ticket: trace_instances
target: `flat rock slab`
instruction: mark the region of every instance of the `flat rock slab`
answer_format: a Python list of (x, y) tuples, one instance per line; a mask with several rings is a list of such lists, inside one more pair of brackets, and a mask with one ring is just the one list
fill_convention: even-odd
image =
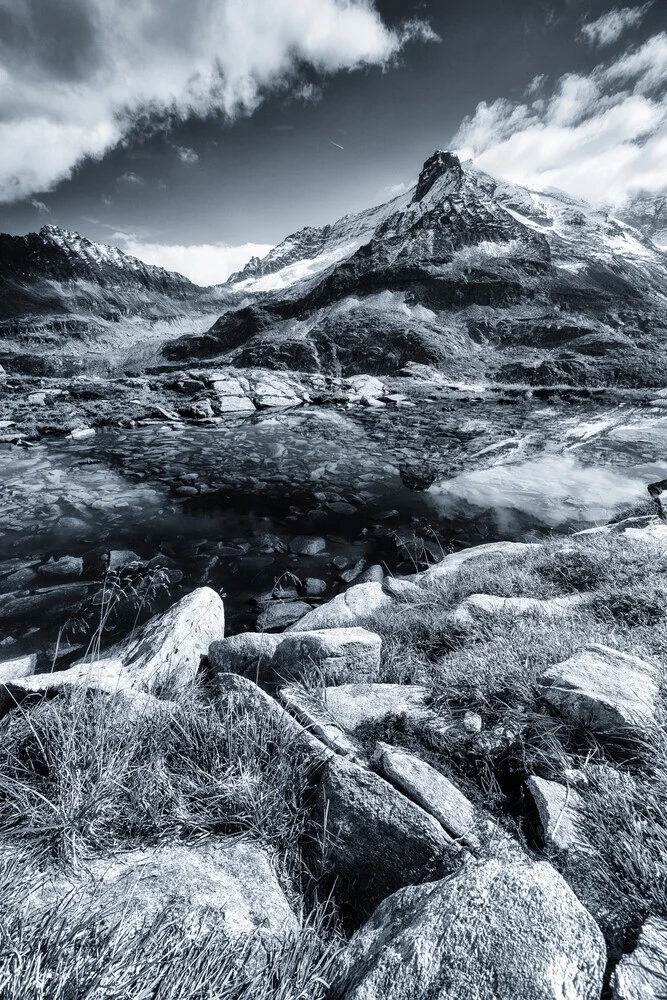
[(479, 853), (484, 839), (490, 840), (497, 826), (490, 817), (474, 806), (469, 800), (450, 780), (417, 756), (402, 749), (378, 742), (373, 759), (383, 775), (397, 788), (436, 819), (451, 838), (463, 847), (475, 853)]
[(543, 839), (546, 845), (561, 850), (568, 850), (575, 847), (585, 848), (586, 844), (581, 827), (581, 815), (583, 804), (581, 797), (574, 788), (536, 776), (531, 776), (525, 783), (535, 803), (540, 818)]
[(476, 1000), (599, 1000), (606, 960), (605, 940), (596, 924), (560, 875), (549, 864), (520, 860), (493, 860), (469, 863), (461, 872), (443, 880), (401, 889), (382, 903), (365, 926), (356, 933), (337, 960), (330, 1000)]
[(16, 701), (32, 694), (41, 694), (76, 688), (103, 691), (109, 693), (132, 689), (131, 679), (125, 671), (121, 660), (103, 658), (90, 663), (78, 664), (65, 670), (13, 678), (5, 682), (5, 688)]
[(392, 606), (396, 601), (385, 591), (380, 583), (371, 582), (353, 586), (324, 605), (314, 609), (297, 623), (291, 626), (290, 631), (306, 631), (335, 628), (345, 628), (359, 625), (368, 617), (379, 611)]
[(377, 683), (352, 683), (324, 688), (323, 701), (329, 714), (345, 732), (352, 734), (363, 725), (384, 723), (389, 718), (406, 717), (418, 724), (427, 723), (435, 718), (435, 714), (426, 704), (429, 692), (426, 687), (418, 685), (383, 684)]
[(119, 921), (139, 932), (142, 926), (156, 917), (167, 906), (171, 917), (177, 916), (186, 926), (197, 927), (200, 921), (212, 929), (221, 927), (232, 940), (256, 933), (269, 940), (297, 931), (297, 922), (277, 878), (270, 856), (254, 843), (231, 840), (207, 841), (195, 846), (176, 844), (118, 853), (112, 857), (86, 861), (70, 873), (48, 870), (41, 873), (41, 884), (27, 898), (28, 909), (35, 910), (60, 904), (66, 908), (78, 906), (111, 922)]
[(545, 621), (554, 621), (561, 620), (569, 616), (575, 608), (585, 602), (586, 595), (576, 594), (544, 600), (524, 597), (503, 597), (485, 594), (473, 594), (464, 600), (451, 614), (450, 619), (458, 628), (467, 629), (480, 622), (517, 618), (532, 617)]
[(467, 562), (490, 559), (497, 557), (511, 557), (524, 554), (541, 547), (539, 543), (526, 543), (507, 541), (486, 543), (449, 554), (429, 569), (415, 575), (412, 580), (421, 585), (440, 582), (454, 576)]
[(652, 916), (643, 925), (635, 950), (621, 959), (615, 971), (612, 981), (612, 1000), (665, 1000), (667, 996), (667, 921)]
[(298, 684), (282, 688), (280, 693), (281, 700), (290, 713), (296, 717), (315, 737), (337, 753), (363, 762), (363, 753), (360, 745), (350, 737), (329, 712), (318, 693), (309, 691)]
[(325, 766), (317, 793), (315, 816), (319, 827), (326, 830), (325, 868), (328, 874), (336, 877), (343, 894), (354, 900), (354, 911), (364, 920), (385, 897), (400, 887), (440, 877), (453, 869), (458, 855), (451, 840), (437, 821), (378, 775), (343, 757), (333, 754)]
[(601, 644), (593, 644), (583, 649), (567, 660), (556, 664), (544, 673), (539, 680), (542, 699), (553, 709), (572, 723), (588, 726), (600, 733), (619, 736), (636, 729), (644, 729), (655, 722), (659, 675), (655, 667), (637, 657), (620, 652)]

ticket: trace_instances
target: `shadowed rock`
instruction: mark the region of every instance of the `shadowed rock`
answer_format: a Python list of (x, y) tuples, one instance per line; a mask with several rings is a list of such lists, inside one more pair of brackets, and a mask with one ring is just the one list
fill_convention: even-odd
[(354, 901), (354, 913), (363, 920), (380, 901), (400, 887), (440, 877), (455, 866), (458, 854), (450, 838), (436, 820), (378, 775), (345, 758), (335, 755), (326, 763), (317, 794), (316, 817), (319, 827), (325, 831), (325, 871), (337, 879), (343, 895)]

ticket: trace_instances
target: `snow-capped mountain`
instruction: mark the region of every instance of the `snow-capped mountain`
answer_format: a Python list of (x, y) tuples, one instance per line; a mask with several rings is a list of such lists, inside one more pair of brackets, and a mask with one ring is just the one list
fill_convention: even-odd
[(415, 188), (391, 202), (318, 229), (308, 228), (292, 235), (261, 260), (253, 260), (233, 278), (232, 287), (250, 296), (249, 303), (222, 316), (206, 335), (177, 341), (168, 351), (175, 360), (197, 354), (243, 364), (263, 364), (312, 370), (390, 372), (412, 360), (432, 364), (453, 372), (464, 371), (519, 381), (590, 381), (592, 364), (605, 377), (632, 383), (643, 379), (648, 366), (667, 383), (661, 340), (667, 332), (667, 255), (640, 231), (602, 211), (558, 192), (541, 192), (498, 181), (448, 152), (437, 151), (424, 165)]
[(200, 294), (201, 290), (181, 275), (148, 265), (114, 247), (97, 244), (75, 233), (48, 224), (38, 232), (20, 236), (0, 235), (0, 319), (5, 320), (74, 312), (93, 313), (97, 318), (116, 319), (126, 315), (162, 316), (186, 311), (189, 302)]
[(641, 194), (634, 197), (617, 210), (619, 217), (639, 230), (661, 248), (667, 250), (667, 188), (660, 193)]

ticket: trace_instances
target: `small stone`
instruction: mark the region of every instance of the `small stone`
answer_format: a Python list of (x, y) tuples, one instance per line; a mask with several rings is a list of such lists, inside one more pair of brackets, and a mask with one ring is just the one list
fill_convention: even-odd
[(327, 588), (327, 584), (325, 580), (319, 578), (307, 577), (304, 581), (303, 587), (307, 596), (319, 596), (326, 592)]
[(80, 577), (83, 572), (83, 561), (82, 557), (64, 556), (56, 560), (53, 557), (43, 564), (38, 567), (37, 573), (51, 577)]
[(463, 717), (463, 727), (465, 731), (471, 734), (476, 734), (481, 732), (483, 727), (483, 720), (479, 714), (471, 711), (466, 711)]
[(324, 538), (316, 536), (296, 536), (290, 543), (290, 550), (293, 554), (312, 556), (325, 551), (326, 547), (326, 542)]
[(302, 601), (295, 601), (283, 602), (277, 601), (271, 603), (257, 618), (257, 628), (261, 631), (268, 631), (285, 628), (296, 623), (311, 611), (311, 606)]
[(544, 843), (548, 846), (561, 850), (568, 850), (576, 846), (584, 846), (581, 828), (581, 818), (582, 800), (579, 794), (573, 788), (532, 775), (526, 783), (536, 805), (540, 818)]

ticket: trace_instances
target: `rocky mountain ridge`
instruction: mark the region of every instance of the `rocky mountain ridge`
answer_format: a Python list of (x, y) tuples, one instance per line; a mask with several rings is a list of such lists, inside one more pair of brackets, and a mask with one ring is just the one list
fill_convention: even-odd
[(252, 297), (241, 308), (228, 310), (207, 334), (171, 344), (165, 353), (173, 360), (214, 357), (236, 364), (254, 364), (347, 375), (362, 372), (386, 375), (410, 361), (431, 364), (453, 376), (472, 374), (498, 380), (540, 383), (590, 382), (592, 369), (599, 369), (603, 379), (638, 385), (657, 367), (662, 371), (660, 343), (667, 328), (667, 254), (635, 228), (566, 194), (538, 192), (496, 180), (450, 153), (438, 150), (425, 164), (415, 187), (391, 202), (317, 230), (309, 228), (291, 236), (260, 261), (254, 260), (232, 279), (232, 287)]

